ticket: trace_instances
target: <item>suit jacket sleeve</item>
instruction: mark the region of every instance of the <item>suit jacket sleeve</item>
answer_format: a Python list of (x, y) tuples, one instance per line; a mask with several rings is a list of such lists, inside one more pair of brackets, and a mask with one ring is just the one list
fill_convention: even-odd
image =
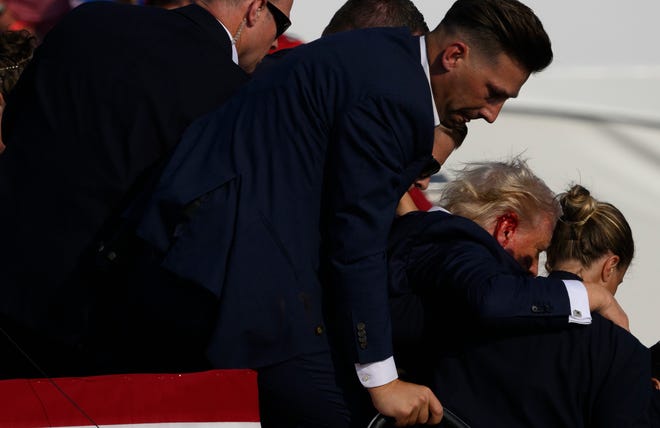
[(330, 285), (338, 299), (341, 334), (354, 361), (364, 363), (382, 360), (392, 355), (391, 330), (387, 294), (387, 271), (386, 252), (387, 238), (399, 199), (421, 168), (421, 163), (413, 158), (429, 154), (432, 137), (432, 123), (417, 119), (420, 115), (406, 102), (384, 97), (365, 97), (343, 116), (336, 129), (334, 144), (330, 145), (329, 163), (326, 169), (326, 193), (330, 194), (329, 207), (324, 207), (324, 212), (331, 213), (326, 241), (330, 257), (331, 278)]
[(520, 268), (515, 260), (503, 250), (497, 247), (497, 241), (485, 242), (486, 238), (491, 238), (485, 233), (482, 237), (473, 235), (448, 233), (442, 240), (433, 242), (433, 257), (426, 256), (419, 259), (411, 273), (415, 276), (411, 283), (423, 292), (430, 287), (436, 287), (435, 293), (443, 298), (451, 298), (460, 303), (465, 310), (464, 314), (457, 311), (456, 317), (475, 317), (479, 321), (492, 326), (509, 325), (527, 326), (539, 324), (566, 324), (571, 310), (567, 292), (561, 280), (530, 276)]

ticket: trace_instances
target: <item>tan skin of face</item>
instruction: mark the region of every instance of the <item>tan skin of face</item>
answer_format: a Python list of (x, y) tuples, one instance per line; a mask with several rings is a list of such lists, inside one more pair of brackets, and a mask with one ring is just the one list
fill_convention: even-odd
[[(246, 23), (236, 43), (236, 47), (239, 55), (239, 64), (247, 73), (252, 73), (264, 57), (272, 49), (276, 49), (278, 45), (275, 35), (277, 30), (275, 20), (271, 12), (266, 6), (267, 1), (254, 1), (248, 14)], [(277, 0), (270, 2), (274, 5), (289, 18), (293, 4), (293, 0)]]
[(427, 38), (427, 54), (429, 58), (432, 90), (439, 115), (446, 126), (451, 127), (477, 119), (483, 119), (490, 123), (496, 120), (506, 100), (516, 97), (531, 73), (503, 52), (492, 58), (487, 58), (470, 47), (468, 43), (459, 36), (434, 31)]
[(548, 215), (541, 216), (533, 222), (526, 222), (521, 219), (519, 215), (513, 212), (510, 212), (498, 217), (489, 232), (508, 253), (528, 272), (533, 276), (538, 276), (539, 255), (549, 247), (553, 232), (555, 223), (553, 217)]

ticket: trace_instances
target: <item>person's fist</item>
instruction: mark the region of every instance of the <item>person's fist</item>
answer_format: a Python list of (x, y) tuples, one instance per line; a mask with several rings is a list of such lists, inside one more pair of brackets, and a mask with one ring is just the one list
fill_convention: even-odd
[(599, 284), (595, 284), (584, 282), (588, 295), (590, 310), (593, 312), (597, 312), (602, 316), (629, 331), (629, 321), (628, 317), (611, 292)]
[(381, 386), (368, 389), (373, 403), (375, 407), (381, 414), (394, 418), (397, 426), (408, 426), (418, 424), (438, 425), (443, 417), (443, 409), (441, 404), (437, 398), (428, 387), (406, 382), (397, 379), (389, 383)]

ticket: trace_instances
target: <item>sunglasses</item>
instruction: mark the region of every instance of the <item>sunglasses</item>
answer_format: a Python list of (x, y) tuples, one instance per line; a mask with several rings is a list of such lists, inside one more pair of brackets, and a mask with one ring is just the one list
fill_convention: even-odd
[(426, 164), (420, 173), (418, 178), (425, 179), (439, 172), (441, 168), (441, 164), (434, 158), (432, 157)]
[(275, 38), (277, 38), (283, 34), (291, 25), (290, 19), (278, 8), (270, 2), (266, 2), (267, 7), (273, 16), (276, 26), (276, 34)]

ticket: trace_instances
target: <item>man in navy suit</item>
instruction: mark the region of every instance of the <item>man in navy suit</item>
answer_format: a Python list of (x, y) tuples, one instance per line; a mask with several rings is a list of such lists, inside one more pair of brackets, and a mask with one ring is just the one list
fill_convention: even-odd
[(548, 247), (560, 210), (552, 191), (519, 160), (470, 165), (443, 189), (441, 204), (451, 212), (412, 212), (396, 220), (393, 227), (390, 242), (390, 286), (396, 357), (409, 378), (430, 385), (446, 407), (473, 427), (615, 427), (644, 426), (649, 399), (649, 351), (629, 332), (594, 312), (590, 326), (565, 322), (572, 311), (560, 296), (566, 293), (566, 282), (580, 280), (575, 276), (560, 278), (537, 277), (539, 253)]
[[(514, 0), (459, 0), (451, 7), (442, 23), (425, 37), (414, 37), (405, 29), (368, 29), (328, 36), (292, 50), (265, 74), (256, 76), (240, 93), (218, 110), (193, 123), (170, 159), (148, 203), (128, 213), (137, 220), (137, 234), (162, 254), (161, 268), (191, 286), (195, 284), (218, 296), (218, 314), (209, 347), (209, 356), (217, 367), (258, 367), (263, 423), (283, 426), (340, 424), (336, 408), (327, 415), (317, 413), (330, 399), (342, 405), (326, 381), (332, 377), (321, 304), (327, 304), (337, 321), (328, 332), (344, 344), (344, 359), (357, 364), (358, 374), (378, 410), (397, 419), (402, 424), (439, 422), (442, 408), (427, 388), (398, 381), (392, 353), (387, 297), (386, 244), (398, 199), (431, 160), (434, 124), (457, 125), (476, 118), (494, 122), (507, 98), (515, 97), (530, 74), (547, 66), (552, 58), (550, 42), (537, 17), (525, 6)], [(331, 391), (321, 402), (297, 408), (305, 421), (292, 421), (292, 405), (319, 391)], [(321, 278), (331, 297), (322, 302)]]
[[(96, 253), (99, 235), (125, 209), (125, 205), (179, 140), (184, 130), (194, 119), (220, 105), (242, 85), (287, 25), (293, 0), (209, 0), (175, 10), (97, 2), (76, 7), (44, 40), (13, 91), (3, 117), (3, 137), (8, 149), (0, 158), (0, 223), (4, 228), (0, 245), (0, 320), (7, 329), (10, 324), (22, 332), (37, 331), (42, 335), (34, 338), (33, 348), (26, 337), (16, 338), (50, 375), (77, 374), (84, 367), (69, 356), (58, 358), (57, 345), (77, 349), (88, 327), (90, 305), (97, 293), (76, 267), (87, 254)], [(185, 291), (203, 300), (213, 298), (191, 287)], [(7, 364), (3, 369), (13, 371)]]

